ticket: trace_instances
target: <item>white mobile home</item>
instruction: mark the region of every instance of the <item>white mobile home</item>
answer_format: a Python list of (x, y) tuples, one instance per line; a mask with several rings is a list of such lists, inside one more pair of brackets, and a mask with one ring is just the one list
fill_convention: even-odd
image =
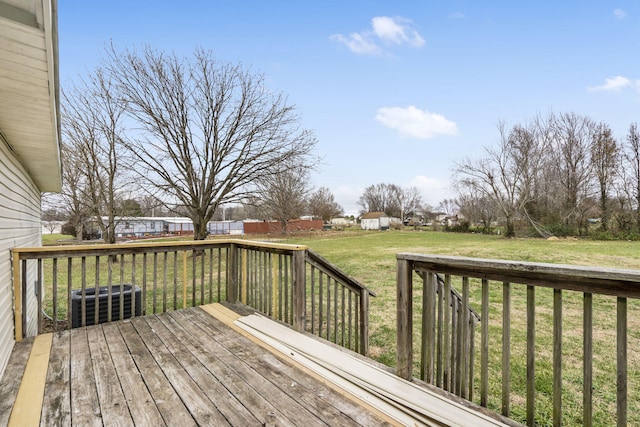
[(241, 221), (210, 221), (208, 224), (208, 230), (209, 234), (216, 235), (226, 234), (233, 235), (240, 235), (244, 234), (244, 223)]
[[(3, 373), (15, 342), (12, 275), (11, 270), (10, 249), (14, 247), (31, 247), (41, 245), (41, 193), (60, 191), (61, 185), (59, 114), (58, 62), (56, 0), (1, 0), (0, 5), (0, 376)], [(28, 305), (24, 315), (32, 319), (37, 315), (34, 286), (29, 286), (27, 296)], [(34, 327), (24, 332), (34, 336), (37, 322), (27, 322)], [(31, 277), (35, 277), (35, 271), (27, 271)]]
[[(116, 217), (115, 234), (117, 238), (130, 237), (140, 237), (158, 235), (165, 232), (165, 223), (164, 218), (150, 217), (122, 217), (117, 219)], [(109, 219), (103, 216), (102, 220), (104, 224)]]

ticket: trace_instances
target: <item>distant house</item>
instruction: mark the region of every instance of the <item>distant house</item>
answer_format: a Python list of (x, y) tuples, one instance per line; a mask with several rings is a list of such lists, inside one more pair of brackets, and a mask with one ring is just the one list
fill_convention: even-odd
[(349, 220), (343, 217), (340, 217), (336, 218), (332, 218), (329, 222), (333, 225), (343, 225), (345, 226), (349, 224)]
[(404, 219), (403, 224), (409, 226), (422, 226), (430, 224), (429, 213), (422, 211), (415, 211), (407, 214)]
[(388, 230), (390, 226), (391, 219), (388, 215), (383, 212), (370, 212), (365, 214), (360, 217), (361, 225), (361, 229), (366, 230)]
[(444, 226), (449, 227), (455, 227), (460, 225), (462, 221), (464, 221), (465, 217), (461, 214), (455, 214), (457, 215), (453, 215), (447, 216), (441, 220), (441, 224)]
[[(0, 1), (0, 278), (0, 377), (4, 371), (15, 343), (14, 326), (13, 292), (10, 250), (15, 247), (40, 247), (42, 239), (41, 212), (41, 192), (60, 192), (62, 180), (60, 157), (58, 58), (56, 0), (31, 0), (27, 1)], [(36, 298), (37, 288), (28, 285), (25, 297), (28, 305), (22, 315), (32, 319), (38, 316)], [(29, 283), (34, 283), (38, 267), (32, 263), (27, 272)], [(37, 322), (27, 322), (28, 328), (25, 332), (29, 336), (37, 334)]]
[(434, 213), (434, 221), (440, 224), (445, 225), (443, 222), (448, 216), (448, 214), (447, 213), (437, 212), (438, 213)]

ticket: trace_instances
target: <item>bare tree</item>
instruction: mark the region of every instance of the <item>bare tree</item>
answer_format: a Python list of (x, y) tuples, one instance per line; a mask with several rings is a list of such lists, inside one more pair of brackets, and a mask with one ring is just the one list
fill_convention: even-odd
[(576, 226), (580, 229), (585, 227), (584, 218), (585, 207), (581, 206), (582, 201), (589, 205), (587, 200), (590, 195), (590, 187), (592, 174), (590, 156), (590, 149), (595, 123), (587, 117), (578, 115), (574, 113), (564, 113), (555, 117), (552, 124), (554, 134), (555, 148), (559, 154), (555, 164), (558, 170), (559, 179), (564, 193), (563, 198), (563, 210), (566, 224), (570, 226)]
[(309, 213), (315, 217), (321, 218), (324, 222), (328, 222), (335, 217), (343, 214), (343, 208), (335, 201), (334, 196), (327, 187), (321, 187), (309, 196)]
[(163, 201), (152, 195), (145, 195), (137, 199), (143, 216), (154, 217), (161, 217), (168, 216), (169, 212), (165, 208), (165, 204)]
[(453, 215), (456, 210), (458, 206), (458, 203), (456, 199), (452, 198), (445, 198), (440, 202), (438, 206), (438, 210), (447, 215)]
[[(75, 165), (76, 171), (68, 171), (71, 175), (66, 182), (66, 186), (78, 186), (71, 180), (81, 178), (82, 187), (70, 188), (69, 192), (82, 191), (82, 198), (77, 201), (84, 204), (84, 210), (96, 217), (106, 243), (115, 243), (115, 229), (120, 210), (119, 192), (126, 184), (125, 180), (126, 172), (121, 166), (123, 122), (124, 107), (115, 95), (113, 86), (102, 69), (97, 69), (88, 81), (82, 80), (79, 85), (63, 93), (62, 126), (66, 157), (64, 161)], [(106, 216), (106, 224), (100, 219)], [(81, 177), (73, 176), (79, 172)]]
[(481, 192), (471, 187), (466, 187), (460, 192), (457, 199), (457, 203), (460, 213), (472, 224), (482, 224), (484, 234), (490, 232), (492, 224), (496, 219), (497, 217), (495, 204)]
[(374, 212), (383, 212), (392, 217), (399, 217), (402, 213), (400, 203), (401, 188), (395, 184), (379, 183), (378, 184), (372, 185), (366, 188), (358, 201), (358, 203), (361, 208), (361, 213)]
[(509, 169), (516, 179), (516, 188), (517, 204), (519, 212), (542, 237), (548, 237), (550, 234), (539, 220), (541, 212), (541, 203), (548, 194), (547, 188), (550, 182), (547, 170), (548, 162), (552, 159), (551, 150), (553, 138), (549, 125), (549, 120), (538, 115), (531, 123), (523, 125), (518, 124), (513, 127), (508, 134), (507, 149), (512, 165)]
[(619, 149), (618, 145), (608, 125), (601, 123), (596, 126), (591, 143), (591, 159), (592, 165), (599, 187), (599, 196), (601, 216), (601, 225), (602, 229), (607, 230), (610, 217), (608, 205), (611, 190), (618, 165)]
[(414, 212), (421, 209), (422, 203), (422, 197), (418, 188), (414, 186), (415, 187), (402, 188), (398, 188), (397, 195), (398, 199), (397, 203), (400, 208), (400, 218), (403, 222), (409, 213)]
[(626, 136), (624, 150), (624, 157), (628, 166), (621, 169), (625, 171), (629, 169), (628, 188), (629, 198), (633, 201), (635, 212), (635, 217), (636, 227), (640, 228), (640, 132), (638, 129), (637, 123), (632, 123)]
[(260, 209), (267, 218), (278, 220), (282, 226), (282, 233), (286, 235), (287, 229), (287, 224), (289, 220), (298, 218), (306, 213), (310, 188), (308, 173), (308, 169), (302, 166), (297, 168), (288, 166), (284, 166), (280, 172), (265, 175), (256, 182), (257, 186), (256, 192), (251, 197), (252, 203)]
[(503, 122), (498, 125), (500, 136), (500, 144), (498, 148), (490, 148), (486, 150), (488, 157), (478, 160), (466, 160), (457, 164), (455, 169), (458, 188), (464, 189), (491, 199), (504, 218), (506, 227), (505, 237), (515, 237), (514, 221), (518, 215), (524, 211), (524, 206), (530, 202), (531, 196), (526, 191), (527, 164), (522, 161), (525, 148), (522, 144), (528, 142), (526, 138), (522, 138), (522, 129), (517, 127), (508, 132)]
[(255, 181), (284, 171), (275, 169), (279, 165), (288, 165), (291, 171), (312, 166), (315, 160), (310, 155), (317, 141), (312, 132), (300, 128), (298, 118), (284, 96), (266, 90), (264, 76), (252, 73), (240, 65), (217, 62), (210, 51), (197, 50), (192, 59), (182, 58), (146, 47), (142, 52), (130, 51), (118, 52), (112, 47), (108, 53), (106, 65), (132, 118), (140, 125), (126, 145), (136, 163), (136, 170), (142, 182), (164, 193), (163, 198), (174, 204), (183, 206), (194, 225), (194, 239), (204, 239), (207, 234), (207, 224), (220, 204), (238, 202), (247, 197)]
[(63, 186), (59, 195), (60, 199), (59, 205), (65, 212), (68, 222), (74, 227), (76, 240), (82, 241), (83, 237), (85, 224), (91, 215), (89, 207), (90, 203), (87, 201), (86, 180), (84, 160), (81, 154), (75, 150), (63, 139), (61, 146), (61, 158)]
[[(50, 234), (53, 234), (55, 230), (59, 227), (63, 220), (63, 216), (57, 209), (53, 207), (49, 207), (45, 209), (43, 203), (43, 207), (41, 215), (42, 222), (42, 226), (49, 231)], [(48, 197), (43, 195), (43, 200)]]

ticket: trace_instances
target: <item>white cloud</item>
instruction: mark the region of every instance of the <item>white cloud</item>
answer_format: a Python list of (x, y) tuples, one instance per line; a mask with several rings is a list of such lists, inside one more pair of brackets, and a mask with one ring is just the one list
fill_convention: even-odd
[(464, 19), (465, 17), (466, 16), (462, 13), (460, 12), (456, 12), (452, 14), (449, 16), (453, 19)]
[(373, 18), (371, 23), (372, 29), (358, 33), (352, 33), (348, 36), (337, 34), (330, 36), (330, 40), (343, 44), (349, 48), (353, 53), (364, 55), (380, 55), (386, 53), (380, 44), (391, 45), (409, 45), (418, 49), (426, 42), (414, 27), (412, 21), (408, 19), (400, 17), (388, 17), (382, 16)]
[(334, 195), (336, 202), (338, 202), (344, 210), (345, 215), (353, 215), (358, 216), (360, 208), (357, 202), (362, 194), (363, 194), (364, 188), (360, 188), (349, 185), (340, 185), (335, 188), (331, 188), (332, 194)]
[(435, 208), (444, 199), (454, 198), (455, 194), (451, 187), (451, 183), (447, 180), (442, 180), (421, 175), (415, 177), (410, 181), (409, 186), (413, 187), (413, 186), (417, 187), (423, 197), (423, 201), (431, 205)]
[(394, 18), (382, 16), (384, 17), (374, 17), (372, 20), (372, 25), (375, 35), (383, 41), (399, 45), (406, 43), (414, 47), (420, 47), (426, 42), (415, 29), (411, 25), (411, 21), (400, 17)]
[(414, 106), (403, 107), (382, 107), (377, 110), (376, 120), (386, 126), (399, 131), (401, 137), (421, 139), (427, 139), (432, 138), (438, 135), (456, 135), (458, 131), (456, 124), (439, 114), (419, 109)]
[(630, 88), (640, 92), (640, 80), (632, 81), (631, 79), (621, 76), (617, 76), (605, 79), (605, 83), (602, 85), (589, 87), (586, 89), (590, 92), (598, 92), (602, 91), (609, 92), (617, 92), (627, 88)]
[(346, 37), (340, 34), (334, 35), (329, 38), (333, 41), (345, 44), (351, 51), (357, 54), (370, 55), (382, 54), (382, 51), (371, 38), (361, 35), (363, 34), (353, 33)]
[(628, 16), (627, 12), (621, 9), (617, 8), (615, 10), (614, 8), (613, 15), (618, 19), (624, 19)]

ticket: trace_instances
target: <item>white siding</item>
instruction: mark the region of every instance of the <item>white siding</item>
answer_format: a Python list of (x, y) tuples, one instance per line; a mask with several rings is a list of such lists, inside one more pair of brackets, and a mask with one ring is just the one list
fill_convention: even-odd
[[(2, 139), (0, 139), (0, 378), (3, 373), (14, 344), (14, 333), (13, 290), (11, 272), (10, 249), (17, 246), (41, 246), (40, 199), (40, 193), (26, 171), (15, 158)], [(31, 321), (27, 333), (32, 335), (36, 333), (34, 319), (37, 313), (35, 303), (34, 286), (28, 286), (29, 296), (29, 308), (27, 314)], [(34, 265), (29, 275), (35, 277)]]
[(362, 219), (361, 222), (361, 229), (366, 230), (379, 230), (380, 228), (380, 222), (379, 218), (371, 218), (369, 219)]

